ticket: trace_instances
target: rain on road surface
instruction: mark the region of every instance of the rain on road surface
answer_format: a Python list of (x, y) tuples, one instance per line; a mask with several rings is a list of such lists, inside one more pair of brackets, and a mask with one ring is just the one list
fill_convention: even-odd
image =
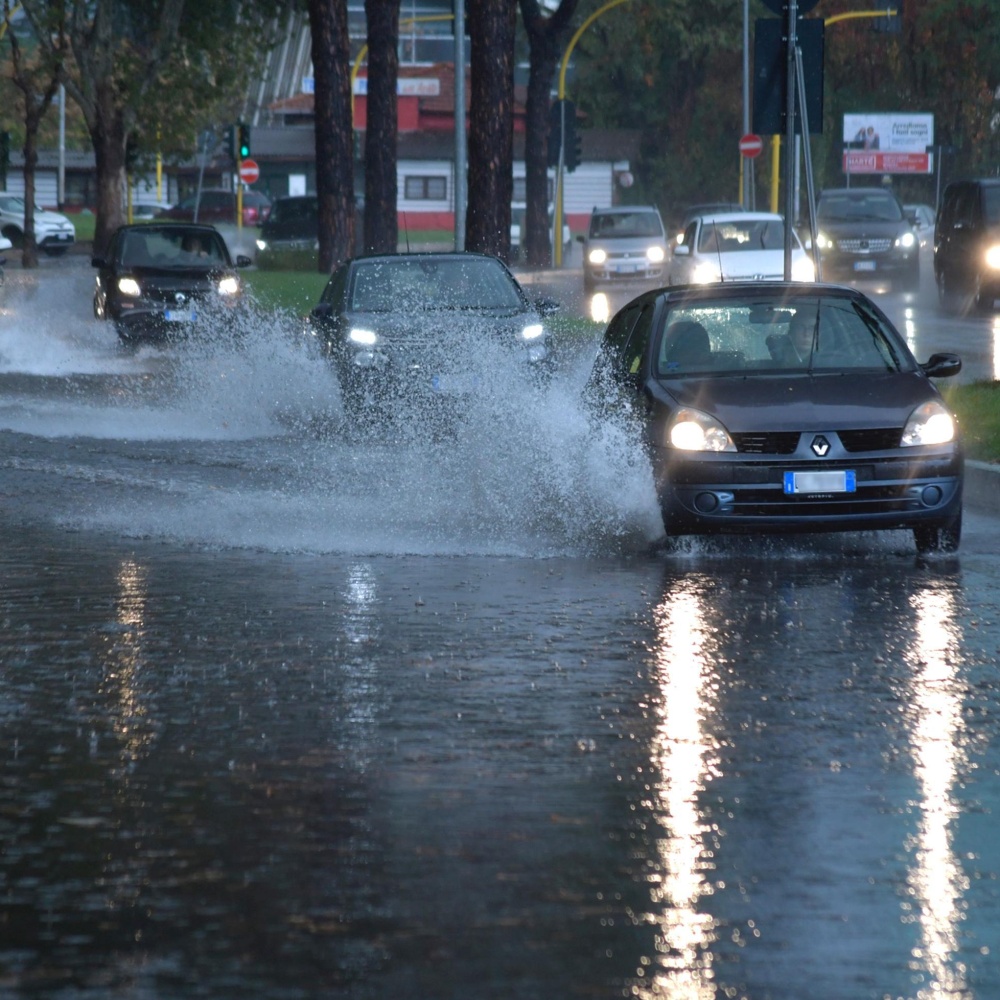
[(971, 510), (960, 556), (918, 560), (907, 534), (702, 542), (661, 549), (649, 479), (617, 431), (592, 429), (575, 404), (582, 369), (504, 408), (486, 400), (453, 440), (355, 441), (336, 432), (337, 386), (284, 322), (251, 328), (240, 348), (119, 351), (111, 329), (89, 320), (89, 272), (14, 292), (0, 321), (0, 997), (84, 998), (613, 998), (832, 1000), (1000, 997), (1000, 842), (997, 836), (1000, 546), (994, 517)]

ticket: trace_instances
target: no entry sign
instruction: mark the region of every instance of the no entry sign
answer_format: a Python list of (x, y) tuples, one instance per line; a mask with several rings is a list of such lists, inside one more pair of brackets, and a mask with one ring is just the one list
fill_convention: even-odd
[(749, 158), (755, 158), (762, 152), (763, 146), (763, 142), (760, 136), (752, 133), (749, 133), (742, 136), (739, 142), (739, 150), (742, 156)]
[(250, 185), (259, 179), (260, 173), (259, 167), (256, 161), (252, 159), (245, 159), (240, 163), (239, 175), (242, 182)]

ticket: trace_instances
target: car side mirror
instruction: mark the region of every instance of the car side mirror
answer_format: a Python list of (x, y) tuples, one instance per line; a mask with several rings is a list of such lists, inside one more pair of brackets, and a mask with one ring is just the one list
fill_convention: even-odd
[(936, 353), (931, 356), (928, 361), (920, 366), (925, 375), (937, 378), (948, 377), (956, 375), (961, 371), (962, 362), (959, 356), (951, 353)]
[(544, 317), (552, 315), (561, 309), (561, 303), (553, 298), (543, 296), (535, 299), (534, 304), (540, 315)]
[(582, 244), (586, 242), (586, 237), (582, 234), (578, 234), (575, 238), (577, 242), (579, 242)]
[(239, 268), (243, 268), (251, 266), (253, 262), (249, 256), (243, 255), (238, 255), (236, 259), (236, 266)]
[(683, 243), (681, 244), (675, 244), (673, 248), (673, 254), (680, 257), (689, 256), (691, 252), (690, 246)]
[(325, 302), (321, 302), (312, 308), (310, 315), (315, 319), (322, 320), (329, 319), (332, 313), (332, 309), (330, 303)]

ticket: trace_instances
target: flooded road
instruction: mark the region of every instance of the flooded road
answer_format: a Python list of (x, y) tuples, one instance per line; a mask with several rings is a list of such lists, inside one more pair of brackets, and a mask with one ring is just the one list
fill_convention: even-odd
[(513, 408), (485, 398), (454, 437), (427, 442), (414, 419), (385, 441), (341, 432), (337, 387), (288, 320), (250, 324), (241, 346), (121, 352), (110, 329), (92, 321), (82, 276), (7, 301), (0, 336), (0, 996), (22, 998), (557, 998), (994, 1000), (999, 994), (1000, 848), (995, 832), (1000, 793), (1000, 542), (994, 517), (970, 510), (959, 557), (917, 560), (908, 534), (704, 543), (662, 550), (649, 477), (618, 431), (591, 427), (574, 402), (583, 373), (571, 369), (545, 391), (525, 390)]

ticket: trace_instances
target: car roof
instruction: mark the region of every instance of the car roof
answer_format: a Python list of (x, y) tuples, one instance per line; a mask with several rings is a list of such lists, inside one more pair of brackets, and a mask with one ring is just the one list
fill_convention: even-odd
[(649, 212), (659, 214), (659, 210), (656, 206), (648, 205), (619, 205), (600, 208), (594, 207), (591, 213), (596, 215), (611, 214), (632, 214), (638, 212)]
[(415, 260), (461, 260), (480, 259), (493, 261), (502, 264), (499, 258), (492, 255), (473, 251), (406, 251), (402, 252), (369, 254), (356, 256), (345, 262), (349, 264), (382, 260), (386, 261)]
[(821, 197), (828, 194), (840, 196), (847, 195), (858, 195), (867, 196), (876, 193), (890, 196), (898, 200), (897, 195), (892, 191), (886, 188), (877, 186), (869, 186), (867, 187), (854, 187), (826, 188), (821, 193)]
[(144, 233), (163, 231), (182, 231), (194, 233), (220, 234), (214, 226), (207, 224), (169, 220), (161, 220), (157, 219), (152, 222), (126, 224), (119, 227), (117, 231), (140, 231)]
[(743, 223), (755, 221), (774, 221), (784, 223), (784, 217), (778, 213), (739, 211), (722, 211), (718, 212), (706, 211), (691, 216), (689, 222), (699, 218), (719, 222), (732, 222)]
[(871, 302), (863, 293), (851, 286), (820, 282), (736, 280), (700, 285), (673, 286), (652, 291), (646, 294), (653, 296), (662, 295), (670, 302), (680, 301), (715, 300), (722, 298), (743, 299), (752, 298), (773, 299), (776, 295), (792, 300), (803, 298), (815, 299), (818, 295)]

